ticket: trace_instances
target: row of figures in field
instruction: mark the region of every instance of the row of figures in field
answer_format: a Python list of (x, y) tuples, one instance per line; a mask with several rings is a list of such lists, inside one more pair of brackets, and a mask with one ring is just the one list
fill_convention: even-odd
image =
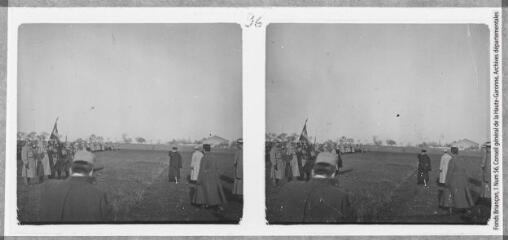
[(84, 143), (77, 142), (63, 143), (55, 140), (43, 141), (39, 139), (32, 140), (30, 139), (26, 139), (18, 143), (20, 146), (18, 155), (22, 162), (21, 171), (21, 176), (23, 177), (25, 184), (35, 184), (40, 183), (47, 179), (57, 178), (58, 179), (70, 177), (69, 169), (73, 159), (75, 152), (81, 149), (85, 149), (91, 151), (115, 150), (116, 148), (111, 145), (106, 148), (97, 147), (100, 145)]
[[(210, 156), (211, 145), (205, 144), (202, 146), (195, 146), (191, 157), (189, 178), (191, 198), (190, 200), (192, 204), (206, 208), (213, 208), (217, 210), (223, 210), (222, 206), (227, 202), (224, 192), (220, 177), (219, 167), (216, 159)], [(232, 194), (242, 201), (243, 193), (243, 140), (239, 138), (236, 142), (237, 150), (235, 153), (232, 165), (234, 169), (234, 180)], [(182, 158), (177, 147), (173, 147), (169, 154), (169, 162), (168, 181), (177, 184), (181, 181), (180, 170), (182, 167)]]
[[(486, 142), (482, 147), (483, 151), (481, 165), (474, 167), (469, 167), (463, 156), (460, 155), (458, 147), (453, 147), (446, 149), (440, 159), (439, 171), (439, 175), (436, 180), (438, 191), (438, 204), (439, 208), (447, 211), (451, 214), (456, 211), (472, 215), (471, 211), (476, 205), (481, 204), (490, 205), (491, 193), (491, 147), (490, 142)], [(421, 185), (428, 190), (431, 184), (429, 173), (432, 169), (431, 164), (431, 160), (425, 149), (418, 154), (417, 169), (417, 184)], [(475, 176), (481, 176), (478, 180)]]
[(317, 158), (324, 157), (329, 157), (337, 160), (335, 166), (337, 175), (343, 163), (341, 155), (342, 153), (340, 148), (331, 144), (321, 144), (315, 147), (294, 142), (282, 142), (276, 140), (271, 147), (268, 156), (271, 164), (270, 173), (270, 177), (273, 184), (276, 185), (294, 180), (305, 181), (309, 181), (311, 178), (311, 173)]

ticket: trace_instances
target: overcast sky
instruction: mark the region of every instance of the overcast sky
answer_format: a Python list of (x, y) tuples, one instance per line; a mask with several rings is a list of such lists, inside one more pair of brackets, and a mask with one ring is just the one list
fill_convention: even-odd
[(425, 141), (448, 142), (465, 138), (481, 143), (488, 140), (489, 132), (488, 119), (489, 97), (489, 52), (488, 29), (486, 25), (461, 25), (427, 24), (423, 25), (381, 24), (269, 24), (267, 31), (267, 132), (300, 132), (307, 117), (309, 135), (317, 136), (317, 140), (335, 139), (340, 136), (348, 136), (363, 141), (372, 141), (372, 135), (382, 139), (393, 139), (400, 143), (419, 143)]
[(131, 137), (141, 136), (149, 139), (166, 141), (173, 138), (201, 139), (212, 133), (231, 140), (242, 136), (242, 87), (241, 27), (233, 24), (25, 24), (20, 26), (18, 49), (18, 130), (23, 131), (51, 132), (55, 118), (59, 116), (59, 132), (71, 139), (95, 134), (112, 139), (120, 139), (124, 132)]

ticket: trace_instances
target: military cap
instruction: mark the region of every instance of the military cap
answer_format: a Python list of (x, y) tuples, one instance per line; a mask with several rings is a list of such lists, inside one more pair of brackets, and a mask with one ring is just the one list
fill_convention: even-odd
[(333, 166), (336, 166), (338, 162), (338, 158), (336, 154), (329, 152), (322, 152), (317, 155), (315, 163), (325, 163), (329, 164)]
[(73, 162), (79, 161), (83, 161), (88, 163), (92, 165), (95, 165), (95, 156), (93, 153), (86, 151), (79, 151), (75, 153), (74, 157)]

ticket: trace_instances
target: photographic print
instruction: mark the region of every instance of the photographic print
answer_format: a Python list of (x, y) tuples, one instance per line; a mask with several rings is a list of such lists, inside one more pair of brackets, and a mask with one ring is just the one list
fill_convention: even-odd
[(18, 30), (17, 127), (17, 183), (17, 211), (19, 224), (134, 223), (238, 223), (242, 216), (243, 203), (242, 104), (242, 44), (241, 29), (238, 24), (70, 24), (21, 24)]
[(303, 224), (377, 223), (414, 224), (486, 224), (490, 217), (491, 194), (489, 84), (489, 27), (482, 24), (295, 24), (277, 23), (267, 26), (266, 51), (266, 191), (267, 219), (270, 224)]

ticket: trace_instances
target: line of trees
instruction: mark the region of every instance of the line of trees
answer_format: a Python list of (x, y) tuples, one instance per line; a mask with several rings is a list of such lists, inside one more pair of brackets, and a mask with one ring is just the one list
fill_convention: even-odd
[[(296, 133), (290, 133), (292, 134), (284, 133), (266, 133), (265, 136), (266, 141), (274, 141), (275, 139), (279, 139), (283, 141), (294, 141), (298, 140), (300, 135)], [(371, 144), (378, 146), (397, 146), (398, 142), (392, 139), (387, 139), (383, 140), (376, 136), (372, 136), (372, 140)], [(446, 144), (442, 144), (432, 141), (427, 141), (429, 142), (424, 142), (414, 145), (407, 143), (405, 146), (409, 147), (414, 146), (423, 148), (428, 147), (448, 147), (452, 144), (448, 143)], [(335, 141), (333, 140), (318, 141), (322, 143), (327, 142), (336, 142), (341, 145), (352, 145), (356, 143), (361, 143), (353, 138), (342, 136)], [(308, 139), (312, 141), (312, 136)], [(368, 144), (370, 143), (364, 142), (362, 144)]]

